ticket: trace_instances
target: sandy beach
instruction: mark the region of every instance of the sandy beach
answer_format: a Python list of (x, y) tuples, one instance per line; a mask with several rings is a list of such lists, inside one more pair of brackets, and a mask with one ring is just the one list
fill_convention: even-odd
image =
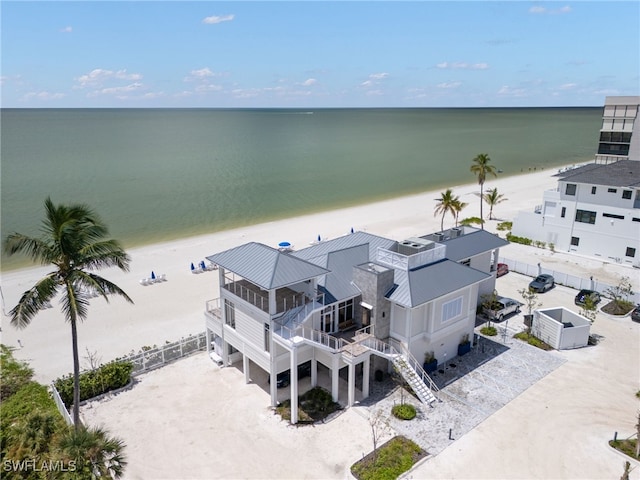
[[(188, 378), (188, 372), (209, 369), (213, 364), (201, 353), (145, 375), (140, 385), (122, 395), (95, 405), (83, 413), (89, 422), (106, 424), (114, 434), (123, 436), (130, 447), (131, 473), (127, 478), (297, 478), (306, 464), (318, 467), (307, 478), (348, 478), (348, 466), (371, 449), (369, 427), (361, 407), (351, 409), (329, 425), (329, 430), (291, 428), (278, 421), (269, 410), (267, 393), (253, 385), (244, 385), (236, 369), (217, 370), (215, 378)], [(611, 435), (618, 426), (626, 437), (631, 433), (637, 401), (632, 395), (638, 388), (638, 326), (627, 319), (628, 325), (608, 324), (603, 336), (620, 343), (594, 353), (569, 352), (566, 363), (414, 472), (412, 478), (609, 478), (621, 470), (622, 460), (602, 446), (602, 436)], [(122, 287), (134, 299), (134, 306), (116, 298), (107, 304), (103, 299), (92, 300), (88, 321), (78, 327), (80, 358), (94, 356), (105, 362), (148, 346), (158, 345), (203, 331), (205, 301), (217, 297), (217, 271), (193, 274), (189, 267), (207, 256), (252, 240), (276, 247), (281, 240), (291, 242), (294, 248), (304, 248), (320, 236), (325, 240), (350, 233), (351, 228), (399, 240), (440, 230), (440, 217), (433, 214), (439, 190), (392, 200), (272, 222), (130, 250), (131, 272), (103, 271), (103, 275)], [(31, 363), (38, 381), (46, 383), (72, 370), (70, 333), (57, 304), (39, 314), (28, 328), (19, 331), (10, 326), (5, 312), (11, 309), (24, 291), (49, 270), (38, 267), (3, 273), (1, 282), (3, 296), (2, 343), (16, 347), (15, 356)], [(621, 275), (630, 276), (638, 289), (638, 272), (625, 266), (514, 244), (501, 249), (501, 255), (586, 277), (593, 275), (602, 282), (615, 283)], [(512, 220), (520, 210), (529, 210), (541, 202), (543, 190), (556, 188), (555, 171), (539, 171), (514, 177), (487, 180), (485, 190), (496, 187), (508, 200), (494, 208), (495, 220), (487, 221), (486, 230), (493, 231), (500, 220)], [(254, 432), (262, 438), (281, 438), (275, 448), (281, 455), (261, 446), (250, 461), (233, 455), (233, 451), (241, 452), (251, 440), (253, 424), (261, 427)], [(479, 185), (472, 183), (451, 188), (468, 205), (460, 217), (479, 216)], [(215, 426), (239, 387), (244, 388), (240, 408), (247, 408), (243, 421), (218, 423), (229, 430), (222, 431)], [(552, 448), (556, 422), (569, 437), (571, 461)], [(581, 456), (600, 455), (593, 477), (565, 464), (581, 462)], [(171, 423), (171, 414), (195, 408), (200, 413), (186, 422)], [(507, 292), (526, 282), (528, 277), (509, 274), (503, 284)], [(139, 282), (152, 272), (166, 275), (166, 281), (143, 287)], [(291, 450), (317, 452), (312, 462), (308, 457), (290, 458)], [(520, 430), (536, 432), (530, 447), (520, 440)], [(153, 433), (158, 427), (158, 442), (148, 441), (133, 432)], [(170, 470), (162, 466), (168, 456), (181, 460)], [(198, 385), (198, 393), (184, 395), (183, 384)], [(292, 461), (284, 475), (277, 475), (279, 462)], [(201, 441), (199, 425), (206, 418), (208, 432)], [(588, 403), (572, 397), (572, 389), (591, 399)], [(127, 419), (126, 412), (146, 411), (145, 416)], [(570, 416), (565, 414), (563, 404), (579, 406)], [(214, 444), (228, 444), (222, 459)], [(607, 406), (616, 404), (615, 415), (607, 420)], [(503, 453), (519, 445), (508, 463)], [(538, 450), (553, 459), (548, 464), (538, 456)], [(590, 376), (600, 380), (590, 386), (584, 383)], [(453, 225), (451, 216), (444, 218), (445, 229)], [(628, 392), (614, 391), (619, 381)], [(206, 411), (208, 404), (224, 411)], [(598, 413), (595, 425), (590, 422), (594, 411)], [(193, 448), (203, 440), (208, 448)], [(209, 464), (220, 470), (208, 474)], [(177, 383), (166, 390), (167, 381)], [(581, 454), (584, 441), (589, 447)], [(232, 467), (242, 462), (240, 471)], [(631, 478), (638, 478), (638, 467)]]

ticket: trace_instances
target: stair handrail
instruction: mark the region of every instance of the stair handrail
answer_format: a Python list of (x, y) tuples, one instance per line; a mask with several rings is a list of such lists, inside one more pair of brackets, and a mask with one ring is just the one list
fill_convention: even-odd
[(330, 349), (334, 352), (339, 352), (343, 347), (349, 343), (342, 339), (312, 328), (301, 326), (297, 326), (292, 328), (282, 325), (280, 331), (289, 335), (287, 337), (276, 331), (274, 333), (284, 339), (290, 340), (292, 338), (298, 336), (303, 338), (308, 341), (324, 346)]
[(439, 392), (439, 389), (435, 383), (427, 373), (419, 362), (415, 358), (407, 348), (400, 342), (392, 338), (390, 340), (395, 349), (399, 350), (400, 354), (404, 357), (411, 367), (416, 372), (423, 382), (427, 384), (432, 392)]

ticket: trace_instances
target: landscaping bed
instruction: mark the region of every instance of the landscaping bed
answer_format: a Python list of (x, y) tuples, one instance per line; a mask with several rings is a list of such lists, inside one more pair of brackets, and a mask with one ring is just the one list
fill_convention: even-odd
[(381, 446), (375, 451), (370, 453), (354, 464), (351, 468), (351, 473), (359, 480), (394, 480), (402, 474), (412, 468), (417, 462), (426, 457), (428, 453), (420, 448), (417, 444), (403, 436), (396, 436)]

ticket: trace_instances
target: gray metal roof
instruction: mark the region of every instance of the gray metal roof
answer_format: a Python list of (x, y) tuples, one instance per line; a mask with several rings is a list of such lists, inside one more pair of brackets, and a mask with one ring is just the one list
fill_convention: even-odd
[(446, 245), (446, 258), (457, 262), (463, 260), (470, 258), (474, 256), (509, 244), (509, 242), (491, 233), (484, 230), (477, 230), (472, 232), (463, 234), (461, 236), (440, 241), (439, 243)]
[(397, 286), (386, 296), (389, 300), (402, 306), (410, 308), (418, 306), (455, 291), (474, 284), (490, 277), (490, 275), (450, 260), (445, 260), (410, 271), (395, 270), (394, 282)]
[(207, 257), (208, 260), (244, 278), (266, 290), (276, 289), (320, 276), (329, 273), (327, 269), (260, 243), (252, 242)]
[(599, 164), (593, 163), (553, 175), (563, 181), (596, 185), (623, 187), (640, 187), (640, 161), (632, 160), (621, 160), (617, 162), (606, 164)]
[(326, 268), (330, 271), (319, 284), (324, 287), (325, 293), (329, 295), (329, 300), (334, 301), (338, 301), (353, 297), (359, 294), (360, 290), (352, 283), (353, 273), (353, 267), (365, 263), (369, 261), (368, 245), (365, 244), (329, 253), (327, 256), (327, 261)]
[(379, 246), (387, 249), (391, 248), (398, 242), (368, 233), (359, 231), (352, 234), (348, 234), (344, 236), (329, 240), (323, 241), (303, 249), (292, 252), (291, 255), (311, 262), (323, 266), (328, 265), (325, 256), (332, 252), (360, 245), (368, 245), (368, 261), (374, 261)]

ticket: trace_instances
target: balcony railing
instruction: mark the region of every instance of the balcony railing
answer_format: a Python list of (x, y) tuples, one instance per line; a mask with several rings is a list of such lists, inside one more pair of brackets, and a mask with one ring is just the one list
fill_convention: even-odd
[(388, 265), (394, 268), (405, 270), (411, 270), (418, 267), (431, 264), (443, 259), (446, 257), (446, 245), (440, 244), (436, 244), (433, 248), (416, 253), (409, 256), (380, 247), (377, 249), (377, 260), (381, 263)]

